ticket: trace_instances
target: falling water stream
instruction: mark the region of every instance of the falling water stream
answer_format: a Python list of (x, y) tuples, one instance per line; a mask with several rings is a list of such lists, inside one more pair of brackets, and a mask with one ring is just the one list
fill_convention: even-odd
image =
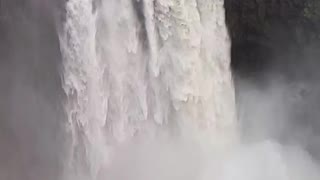
[[(70, 141), (65, 161), (64, 180), (146, 180), (155, 179), (184, 180), (188, 179), (251, 180), (275, 179), (280, 180), (293, 179), (288, 174), (288, 168), (283, 159), (281, 146), (272, 142), (246, 147), (238, 146), (238, 124), (236, 120), (234, 90), (230, 68), (230, 43), (225, 23), (223, 0), (68, 0), (66, 4), (66, 17), (60, 37), (60, 45), (63, 56), (63, 88), (66, 94), (65, 107), (67, 118), (65, 125)], [(206, 159), (205, 163), (201, 163), (199, 159)], [(200, 144), (198, 149), (194, 143)], [(229, 154), (227, 158), (222, 154)], [(309, 174), (311, 178), (317, 176)]]

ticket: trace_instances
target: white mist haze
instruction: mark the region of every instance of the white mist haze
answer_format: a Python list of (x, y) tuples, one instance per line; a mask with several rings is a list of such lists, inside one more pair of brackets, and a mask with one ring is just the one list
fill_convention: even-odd
[(273, 74), (258, 85), (235, 75), (235, 86), (232, 81), (230, 66), (230, 42), (226, 27), (222, 0), (70, 0), (66, 1), (16, 0), (6, 0), (3, 6), (6, 17), (0, 20), (0, 137), (0, 180), (317, 180), (320, 176), (318, 157), (320, 148), (317, 102), (317, 82), (302, 81), (298, 83), (290, 83)]
[[(316, 155), (311, 152), (317, 152), (319, 148), (317, 141), (319, 137), (314, 127), (299, 116), (300, 113), (307, 108), (302, 106), (312, 106), (312, 101), (306, 97), (306, 93), (310, 96), (317, 96), (309, 92), (315, 87), (307, 82), (287, 82), (280, 76), (273, 75), (272, 79), (266, 80), (262, 83), (255, 83), (242, 79), (237, 81), (237, 102), (239, 123), (241, 127), (241, 134), (240, 142), (223, 151), (217, 151), (217, 147), (209, 145), (209, 141), (194, 139), (195, 136), (191, 134), (186, 138), (172, 138), (165, 140), (148, 141), (140, 144), (126, 146), (117, 152), (115, 163), (107, 173), (108, 175), (101, 179), (133, 180), (165, 179), (172, 180), (196, 179), (207, 180), (211, 179), (224, 180), (232, 180), (236, 179), (245, 180), (315, 180), (320, 177), (319, 162)], [(309, 111), (309, 116), (317, 117)]]

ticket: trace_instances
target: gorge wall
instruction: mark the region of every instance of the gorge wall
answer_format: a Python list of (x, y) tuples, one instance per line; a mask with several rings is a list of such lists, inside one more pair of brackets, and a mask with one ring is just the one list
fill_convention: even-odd
[[(297, 74), (296, 66), (302, 62), (301, 58), (310, 58), (315, 56), (315, 49), (319, 47), (320, 21), (320, 15), (319, 11), (320, 7), (320, 2), (313, 0), (244, 0), (240, 1), (234, 0), (226, 0), (225, 3), (227, 19), (227, 23), (229, 28), (232, 39), (232, 57), (233, 67), (235, 71), (244, 74), (260, 74), (264, 72), (268, 69), (276, 69), (279, 71), (285, 71)], [(304, 60), (302, 64), (307, 64)]]

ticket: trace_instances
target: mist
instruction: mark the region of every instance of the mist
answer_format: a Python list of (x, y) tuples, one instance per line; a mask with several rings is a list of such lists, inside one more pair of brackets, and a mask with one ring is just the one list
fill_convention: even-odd
[[(318, 79), (316, 50), (307, 51), (296, 61), (290, 61), (289, 55), (281, 58), (286, 61), (272, 60), (271, 70), (264, 72), (264, 76), (259, 78), (243, 76), (237, 72), (233, 73), (236, 93), (237, 129), (235, 141), (227, 146), (221, 146), (222, 137), (215, 138), (209, 137), (204, 133), (193, 131), (188, 127), (182, 127), (175, 133), (161, 133), (154, 138), (140, 136), (118, 146), (110, 148), (109, 160), (99, 167), (96, 178), (83, 180), (158, 180), (235, 180), (316, 180), (320, 175), (320, 125), (319, 121), (320, 113), (318, 106), (320, 101)], [(0, 15), (0, 169), (0, 180), (76, 180), (64, 177), (67, 170), (65, 161), (71, 141), (65, 127), (67, 115), (64, 108), (66, 95), (62, 87), (62, 63), (63, 59), (59, 42), (59, 38), (64, 20), (64, 1), (42, 1), (38, 0), (20, 1), (2, 1)], [(284, 66), (288, 62), (291, 66)], [(298, 75), (293, 78), (292, 74)]]
[(60, 83), (59, 66), (61, 58), (55, 25), (53, 13), (55, 5), (49, 1), (13, 1), (1, 1), (0, 22), (0, 85), (0, 175), (0, 179), (14, 180), (27, 179), (58, 179), (62, 163), (64, 147), (64, 140), (63, 131), (61, 130), (63, 113), (61, 102), (63, 95)]
[(207, 180), (211, 179), (224, 180), (231, 180), (235, 179), (246, 180), (314, 180), (320, 178), (319, 153), (320, 146), (319, 141), (318, 119), (317, 100), (318, 95), (315, 91), (318, 85), (309, 81), (294, 81), (285, 78), (283, 74), (271, 73), (263, 79), (258, 82), (248, 78), (236, 77), (238, 119), (239, 123), (239, 141), (227, 148), (219, 149), (210, 140), (196, 139), (197, 135), (191, 133), (182, 137), (166, 137), (151, 141), (141, 139), (132, 144), (122, 147), (116, 151), (115, 161), (100, 179), (133, 180), (163, 179), (174, 180), (196, 179)]

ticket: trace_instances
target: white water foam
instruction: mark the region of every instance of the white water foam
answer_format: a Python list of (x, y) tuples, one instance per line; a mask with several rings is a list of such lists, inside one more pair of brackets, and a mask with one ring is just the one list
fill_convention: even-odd
[[(291, 179), (292, 168), (286, 164), (291, 161), (286, 159), (281, 147), (275, 143), (265, 143), (255, 146), (237, 146), (226, 151), (226, 148), (236, 144), (238, 136), (235, 114), (234, 90), (230, 70), (230, 43), (225, 23), (223, 0), (100, 0), (93, 11), (93, 0), (69, 0), (66, 5), (67, 14), (63, 32), (60, 35), (61, 48), (64, 59), (63, 85), (67, 98), (65, 107), (68, 117), (67, 127), (70, 132), (70, 144), (65, 175), (65, 180), (94, 180), (98, 179), (129, 180), (139, 180), (162, 179), (174, 180), (199, 179), (203, 180), (216, 179), (222, 180), (241, 179), (251, 180), (272, 179), (282, 180)], [(297, 173), (303, 177), (314, 176), (310, 173)], [(298, 154), (304, 157), (303, 153)]]

